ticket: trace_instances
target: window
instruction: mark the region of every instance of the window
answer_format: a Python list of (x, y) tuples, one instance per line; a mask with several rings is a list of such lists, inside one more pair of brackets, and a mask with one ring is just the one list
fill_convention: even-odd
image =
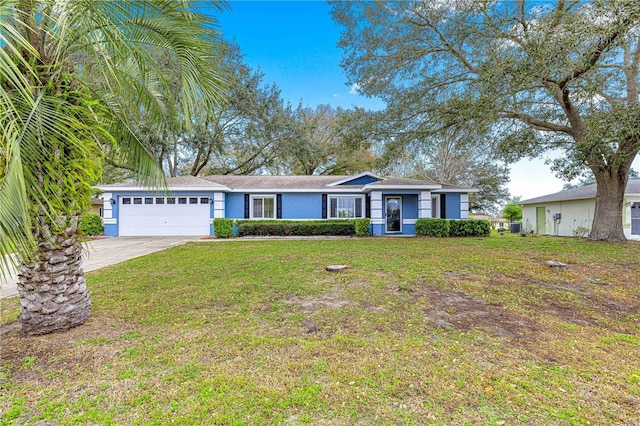
[(164, 197), (158, 197), (160, 198), (156, 198), (156, 204), (164, 204), (165, 202), (165, 201)]
[(252, 206), (251, 218), (260, 219), (267, 219), (275, 217), (275, 196), (252, 196), (251, 208)]
[(144, 200), (144, 204), (146, 205), (150, 205), (153, 204), (153, 198), (151, 197), (146, 197)]
[(185, 197), (179, 197), (178, 200), (178, 204), (187, 204), (187, 198)]
[(207, 197), (201, 197), (200, 200), (200, 204), (209, 204), (209, 198)]
[(353, 218), (359, 218), (364, 217), (363, 211), (364, 201), (364, 196), (329, 196), (329, 218), (336, 218), (340, 219)]
[(198, 197), (190, 197), (189, 200), (189, 204), (198, 204)]
[(130, 205), (131, 203), (131, 198), (129, 197), (124, 197), (126, 198), (122, 198), (122, 204), (125, 205)]
[(135, 197), (137, 198), (133, 198), (133, 204), (136, 205), (141, 205), (142, 203), (142, 198), (141, 198)]
[(167, 204), (176, 204), (176, 200), (175, 197), (167, 197), (166, 202), (167, 200)]

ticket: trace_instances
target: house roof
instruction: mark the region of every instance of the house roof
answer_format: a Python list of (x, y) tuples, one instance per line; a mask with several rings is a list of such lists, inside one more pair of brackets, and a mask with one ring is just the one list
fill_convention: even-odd
[[(167, 187), (178, 190), (194, 190), (203, 189), (227, 191), (238, 191), (245, 190), (249, 191), (262, 190), (285, 191), (301, 190), (314, 191), (335, 191), (361, 189), (383, 189), (387, 188), (396, 189), (420, 189), (440, 191), (459, 190), (473, 192), (473, 188), (458, 187), (450, 185), (442, 185), (421, 180), (393, 178), (385, 179), (368, 172), (352, 176), (338, 175), (292, 175), (288, 176), (266, 175), (214, 175), (197, 177), (191, 176), (167, 177)], [(134, 182), (125, 182), (116, 184), (102, 185), (97, 187), (105, 191), (116, 190), (124, 190), (133, 191), (146, 189)], [(364, 176), (370, 176), (378, 180), (374, 182), (354, 184), (348, 183)]]
[[(595, 198), (596, 196), (596, 184), (592, 184), (583, 187), (575, 188), (526, 200), (520, 201), (521, 205), (544, 203)], [(629, 179), (625, 193), (626, 196), (635, 195), (640, 195), (640, 179)]]

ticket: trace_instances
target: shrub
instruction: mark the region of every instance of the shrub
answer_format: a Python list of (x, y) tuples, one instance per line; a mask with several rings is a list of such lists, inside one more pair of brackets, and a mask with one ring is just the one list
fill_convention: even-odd
[(80, 231), (82, 235), (89, 236), (94, 236), (101, 235), (104, 230), (101, 217), (99, 215), (92, 213), (87, 213), (82, 216), (80, 224)]
[(359, 219), (355, 219), (355, 235), (360, 237), (365, 236), (370, 236), (371, 234), (369, 231), (370, 222), (370, 218), (363, 218)]
[(214, 235), (219, 238), (229, 238), (233, 236), (233, 232), (234, 220), (232, 219), (221, 218), (217, 218), (213, 220), (213, 227)]
[(419, 236), (442, 237), (447, 237), (449, 234), (450, 225), (448, 220), (444, 219), (434, 218), (428, 219), (418, 219), (416, 223), (416, 235)]
[(238, 236), (302, 236), (325, 235), (355, 235), (355, 220), (322, 220), (302, 221), (280, 220), (268, 220), (266, 221), (237, 221), (237, 230)]
[(491, 227), (489, 220), (480, 220), (466, 219), (464, 220), (450, 220), (449, 222), (450, 226), (449, 235), (457, 237), (472, 236), (489, 236)]

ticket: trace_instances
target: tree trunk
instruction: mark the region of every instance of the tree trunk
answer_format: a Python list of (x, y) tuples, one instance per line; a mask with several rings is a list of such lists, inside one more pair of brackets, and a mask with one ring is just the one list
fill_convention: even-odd
[(620, 170), (613, 172), (610, 170), (594, 170), (597, 186), (595, 209), (589, 240), (620, 241), (626, 241), (622, 225), (622, 219), (624, 196), (628, 179), (628, 174)]
[(81, 265), (83, 261), (81, 243), (77, 241), (78, 232), (77, 228), (79, 217), (75, 216), (68, 227), (59, 235), (51, 236), (50, 229), (42, 219), (41, 226), (45, 226), (41, 233), (49, 238), (42, 238), (38, 245), (38, 250), (31, 262), (22, 262), (18, 276), (18, 288), (20, 296), (21, 313), (19, 318), (24, 332), (31, 335), (37, 335), (66, 330), (82, 324), (87, 320), (91, 312), (91, 305), (83, 271)]

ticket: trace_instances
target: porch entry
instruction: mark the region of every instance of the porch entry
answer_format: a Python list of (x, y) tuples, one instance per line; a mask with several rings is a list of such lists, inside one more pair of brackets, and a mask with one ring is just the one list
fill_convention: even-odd
[(634, 202), (631, 207), (631, 235), (640, 235), (640, 202)]
[(402, 197), (398, 196), (389, 196), (385, 197), (386, 215), (386, 222), (385, 233), (402, 233)]

